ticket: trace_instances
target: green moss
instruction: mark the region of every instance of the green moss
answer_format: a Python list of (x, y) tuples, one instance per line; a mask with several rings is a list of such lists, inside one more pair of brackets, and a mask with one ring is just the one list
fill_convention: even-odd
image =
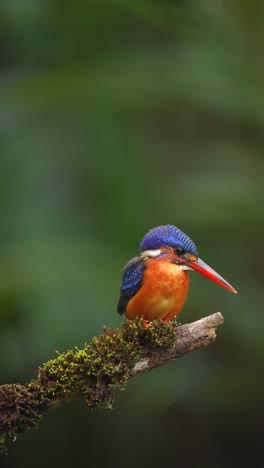
[(154, 321), (145, 326), (142, 319), (138, 318), (124, 323), (121, 329), (110, 329), (105, 327), (103, 335), (93, 339), (90, 345), (86, 344), (82, 350), (77, 348), (58, 355), (58, 357), (45, 363), (39, 370), (37, 379), (26, 386), (18, 385), (4, 385), (0, 387), (0, 402), (1, 406), (0, 423), (0, 449), (4, 447), (3, 440), (15, 438), (18, 433), (23, 432), (26, 428), (33, 427), (37, 424), (41, 416), (48, 408), (65, 400), (80, 396), (85, 399), (89, 408), (111, 408), (113, 403), (113, 393), (115, 389), (123, 390), (134, 366), (137, 361), (160, 347), (169, 348), (175, 345), (175, 333), (173, 327), (164, 323), (160, 320)]
[(19, 433), (24, 432), (25, 429), (36, 426), (41, 417), (42, 412), (47, 409), (48, 403), (48, 399), (44, 398), (40, 400), (39, 393), (36, 389), (33, 383), (26, 386), (16, 384), (2, 385), (0, 388), (0, 405), (1, 409), (0, 418), (0, 453), (5, 453), (6, 449), (5, 442), (9, 440), (14, 440)]
[(113, 397), (113, 388), (123, 389), (131, 371), (137, 360), (145, 356), (150, 349), (162, 347), (168, 348), (175, 344), (175, 334), (173, 328), (165, 324), (161, 320), (150, 322), (146, 328), (141, 318), (124, 323), (121, 330), (104, 328), (104, 334), (97, 338), (93, 339), (90, 345), (86, 344), (83, 350), (76, 349), (75, 352), (71, 350), (59, 355), (56, 359), (47, 362), (39, 371), (38, 379), (41, 384), (42, 394), (52, 399), (70, 398), (76, 395), (82, 395), (90, 408), (99, 407), (103, 408), (111, 406)]
[(174, 327), (169, 324), (166, 324), (160, 319), (149, 322), (146, 327), (144, 326), (143, 319), (139, 318), (132, 321), (124, 323), (122, 327), (123, 336), (125, 340), (131, 343), (132, 341), (136, 346), (140, 346), (141, 350), (141, 354), (147, 354), (149, 350), (161, 347), (168, 349), (175, 345), (176, 341), (175, 335), (175, 331)]

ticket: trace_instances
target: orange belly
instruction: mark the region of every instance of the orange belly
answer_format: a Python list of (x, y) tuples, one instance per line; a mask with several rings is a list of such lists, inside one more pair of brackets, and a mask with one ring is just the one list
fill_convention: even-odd
[(159, 317), (164, 321), (170, 320), (176, 317), (180, 311), (187, 297), (189, 285), (189, 273), (180, 269), (178, 265), (166, 262), (162, 259), (148, 259), (146, 265), (142, 286), (135, 296), (128, 302), (126, 309), (126, 317), (130, 319), (140, 316), (147, 320), (152, 320)]

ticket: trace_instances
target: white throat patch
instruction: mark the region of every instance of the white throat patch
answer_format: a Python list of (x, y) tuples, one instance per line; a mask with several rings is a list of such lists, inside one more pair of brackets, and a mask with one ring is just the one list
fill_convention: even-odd
[(181, 264), (180, 266), (179, 264), (179, 268), (184, 271), (191, 270), (189, 271), (193, 271), (193, 269), (189, 266), (185, 264)]

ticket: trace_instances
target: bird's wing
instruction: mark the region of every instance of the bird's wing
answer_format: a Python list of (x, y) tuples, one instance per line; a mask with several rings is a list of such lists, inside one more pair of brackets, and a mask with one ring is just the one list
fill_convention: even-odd
[(146, 266), (144, 260), (140, 257), (134, 257), (127, 263), (123, 270), (124, 274), (120, 291), (120, 296), (117, 308), (119, 314), (125, 313), (126, 307), (129, 301), (138, 291), (140, 289), (143, 277), (143, 273)]

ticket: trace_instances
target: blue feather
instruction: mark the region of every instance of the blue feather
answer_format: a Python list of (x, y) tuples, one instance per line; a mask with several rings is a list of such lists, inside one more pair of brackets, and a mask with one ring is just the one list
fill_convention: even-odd
[(139, 290), (141, 286), (145, 267), (145, 263), (141, 257), (135, 257), (130, 260), (125, 267), (123, 277), (117, 309), (119, 314), (124, 314), (127, 305), (130, 300)]
[(129, 296), (133, 296), (139, 290), (143, 277), (143, 273), (145, 266), (141, 257), (135, 257), (128, 262), (124, 269), (124, 274), (121, 289), (123, 295)]
[(167, 245), (174, 247), (180, 247), (189, 252), (197, 256), (198, 256), (198, 251), (196, 246), (189, 236), (188, 236), (175, 226), (171, 225), (164, 225), (152, 229), (146, 234), (142, 241), (140, 245), (140, 251), (151, 250), (155, 250)]

